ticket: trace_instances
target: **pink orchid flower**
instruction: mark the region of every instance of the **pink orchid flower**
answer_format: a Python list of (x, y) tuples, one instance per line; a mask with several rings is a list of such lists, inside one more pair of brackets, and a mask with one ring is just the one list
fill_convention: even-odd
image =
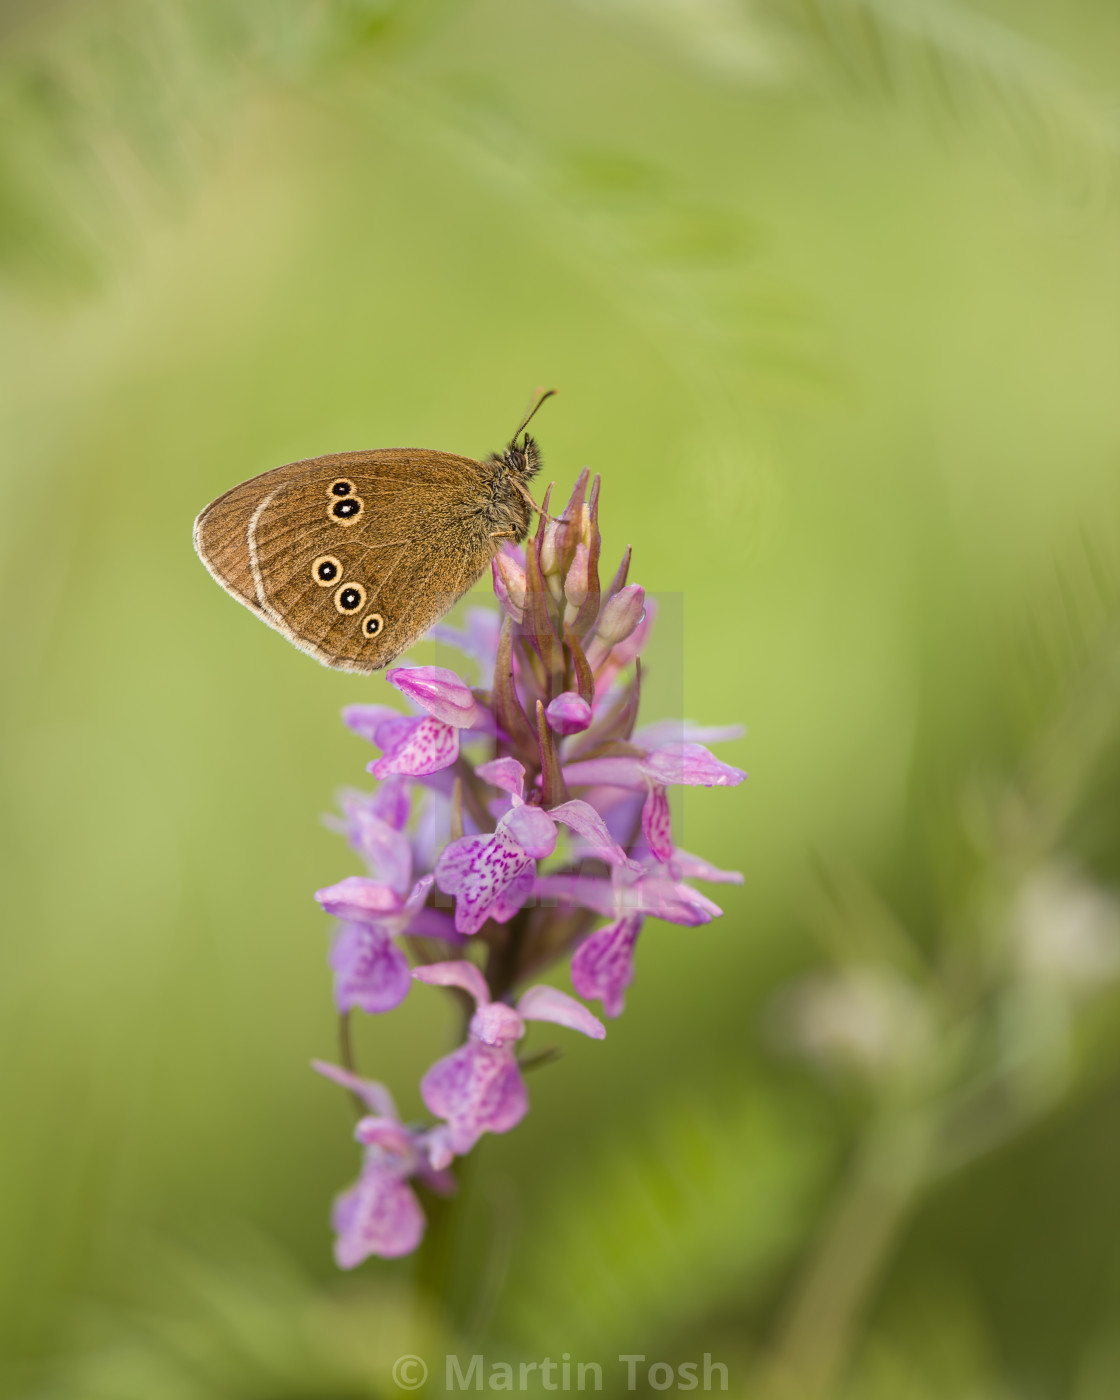
[(459, 987), (474, 998), (477, 1010), (471, 1020), (468, 1041), (432, 1066), (422, 1080), (421, 1093), (428, 1110), (446, 1122), (450, 1150), (458, 1155), (469, 1152), (484, 1132), (503, 1133), (513, 1128), (528, 1112), (527, 1092), (516, 1059), (516, 1045), (526, 1032), (526, 1020), (550, 1021), (574, 1029), (594, 1039), (603, 1039), (607, 1031), (600, 1021), (577, 1001), (552, 987), (534, 986), (524, 993), (515, 1007), (491, 1000), (485, 979), (474, 964), (464, 961), (451, 961), (415, 968), (413, 976), (426, 984)]
[(422, 717), (402, 715), (390, 707), (375, 705), (353, 705), (343, 708), (343, 720), (352, 730), (382, 748), (384, 756), (368, 764), (368, 770), (378, 779), (394, 774), (423, 776), (453, 765), (459, 756), (460, 730), (490, 726), (489, 713), (476, 700), (469, 686), (453, 671), (443, 667), (425, 666), (412, 668), (396, 668), (386, 672), (386, 679), (426, 714)]
[[(410, 966), (395, 940), (403, 934), (457, 939), (446, 914), (424, 907), (433, 883), (432, 874), (412, 881), (413, 854), (408, 837), (377, 814), (377, 802), (353, 796), (344, 802), (345, 828), (353, 846), (363, 856), (371, 873), (370, 877), (352, 876), (316, 892), (314, 898), (326, 912), (343, 921), (329, 959), (335, 974), (335, 999), (341, 1013), (357, 1008), (371, 1015), (394, 1009), (405, 998), (410, 986)], [(393, 815), (396, 809), (381, 807)]]
[(451, 1194), (455, 1188), (454, 1178), (444, 1169), (451, 1156), (444, 1126), (417, 1131), (402, 1124), (389, 1091), (381, 1084), (363, 1079), (326, 1062), (312, 1061), (313, 1069), (358, 1096), (373, 1113), (362, 1118), (355, 1128), (355, 1139), (364, 1146), (362, 1171), (356, 1183), (336, 1198), (331, 1221), (336, 1235), (334, 1254), (339, 1268), (352, 1269), (372, 1255), (393, 1259), (414, 1251), (422, 1237), (427, 1224), (420, 1203), (407, 1181), (415, 1176), (439, 1194)]
[(574, 874), (539, 877), (535, 887), (542, 902), (580, 905), (612, 918), (611, 922), (588, 936), (573, 955), (571, 969), (573, 987), (582, 997), (601, 1000), (606, 1016), (617, 1017), (623, 1010), (625, 992), (634, 979), (633, 954), (646, 915), (686, 926), (699, 926), (723, 914), (719, 906), (681, 881), (685, 876), (729, 883), (742, 883), (739, 872), (727, 872), (678, 850), (671, 871), (665, 866), (650, 863), (636, 877), (631, 870), (614, 870), (611, 880)]
[(587, 803), (576, 799), (547, 810), (524, 801), (524, 766), (513, 758), (501, 758), (478, 766), (475, 773), (510, 796), (510, 806), (492, 834), (463, 837), (448, 844), (436, 863), (435, 876), (439, 889), (456, 896), (455, 929), (462, 934), (476, 934), (489, 917), (500, 923), (508, 921), (524, 904), (532, 890), (537, 860), (550, 856), (556, 847), (558, 823), (569, 827), (608, 864), (636, 867), (612, 838), (601, 816)]
[[(701, 743), (655, 731), (645, 737), (645, 752), (638, 755), (606, 756), (564, 764), (564, 778), (569, 785), (584, 786), (591, 785), (627, 789), (647, 793), (640, 820), (642, 832), (654, 857), (663, 862), (671, 860), (674, 852), (667, 789), (669, 785), (710, 786), (736, 786), (747, 777), (744, 771), (720, 761)], [(634, 744), (641, 748), (643, 736), (634, 735)], [(677, 724), (676, 735), (682, 735), (683, 726)], [(719, 730), (715, 733), (721, 737), (730, 731)], [(732, 730), (729, 737), (737, 737), (737, 732)]]

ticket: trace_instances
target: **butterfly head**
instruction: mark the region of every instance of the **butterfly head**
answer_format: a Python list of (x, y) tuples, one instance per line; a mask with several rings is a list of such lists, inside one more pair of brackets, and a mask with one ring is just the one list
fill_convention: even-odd
[(519, 440), (515, 437), (505, 449), (502, 459), (510, 473), (523, 481), (527, 481), (536, 475), (541, 469), (541, 455), (536, 440), (525, 432)]

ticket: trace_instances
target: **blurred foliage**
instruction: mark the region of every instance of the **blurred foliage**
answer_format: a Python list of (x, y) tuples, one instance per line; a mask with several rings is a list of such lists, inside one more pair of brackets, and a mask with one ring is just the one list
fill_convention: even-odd
[[(618, 1353), (727, 1362), (733, 1392), (774, 1400), (1107, 1397), (1120, 1391), (1117, 974), (1120, 970), (1120, 453), (1116, 85), (1120, 24), (1107, 6), (1046, 0), (530, 0), (61, 0), (0, 6), (0, 237), (4, 780), (0, 1221), (1, 1394), (34, 1397), (315, 1397), (397, 1394), (390, 1366), (400, 1352), (524, 1359), (600, 1360), (609, 1391), (624, 1388)], [(726, 756), (753, 774), (739, 791), (686, 794), (683, 844), (747, 876), (710, 929), (646, 928), (626, 1017), (532, 1078), (533, 1114), (513, 1136), (484, 1143), (463, 1196), (459, 1255), (446, 1307), (418, 1291), (408, 1260), (338, 1279), (328, 1261), (327, 1201), (357, 1170), (345, 1108), (305, 1068), (334, 1045), (322, 921), (308, 894), (352, 870), (318, 815), (367, 758), (336, 717), (372, 683), (319, 670), (219, 594), (189, 550), (193, 514), (227, 485), (281, 462), (331, 449), (408, 442), (480, 454), (499, 444), (534, 383), (563, 388), (540, 428), (547, 465), (564, 490), (586, 459), (603, 474), (607, 558), (634, 544), (634, 576), (661, 595), (665, 621), (648, 691), (655, 712), (749, 723), (750, 737)], [(453, 1032), (433, 1000), (411, 997), (397, 1015), (360, 1027), (359, 1058), (415, 1112), (419, 1075)]]

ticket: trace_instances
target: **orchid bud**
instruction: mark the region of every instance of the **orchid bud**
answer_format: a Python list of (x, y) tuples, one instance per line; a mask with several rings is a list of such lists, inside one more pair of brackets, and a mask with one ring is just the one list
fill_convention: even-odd
[(591, 723), (592, 711), (587, 701), (574, 692), (568, 691), (556, 697), (547, 707), (545, 713), (549, 726), (555, 733), (565, 736), (586, 730)]
[(566, 528), (562, 522), (553, 520), (546, 525), (540, 547), (540, 565), (545, 584), (554, 602), (559, 602), (562, 595), (562, 567), (560, 555), (563, 542), (560, 532)]
[(628, 638), (641, 621), (645, 606), (644, 588), (637, 584), (629, 584), (612, 597), (603, 608), (596, 625), (596, 635), (608, 646), (616, 645)]
[(588, 596), (590, 554), (587, 545), (581, 541), (576, 547), (573, 559), (564, 583), (564, 591), (568, 606), (574, 616)]
[(560, 521), (550, 520), (546, 526), (541, 543), (540, 556), (541, 571), (546, 579), (550, 579), (559, 575), (560, 569), (558, 554), (559, 532), (563, 527)]
[(493, 580), (495, 593), (503, 609), (515, 623), (522, 624), (526, 593), (526, 574), (523, 565), (510, 554), (503, 552), (494, 556), (492, 563)]

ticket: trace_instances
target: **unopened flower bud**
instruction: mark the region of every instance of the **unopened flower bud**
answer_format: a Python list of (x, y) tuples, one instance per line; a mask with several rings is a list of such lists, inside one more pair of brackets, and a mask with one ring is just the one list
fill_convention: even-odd
[(504, 611), (518, 624), (522, 623), (526, 592), (526, 578), (525, 569), (518, 560), (509, 554), (503, 552), (493, 556), (492, 569), (495, 593)]
[(569, 608), (577, 612), (587, 597), (588, 589), (590, 554), (587, 546), (581, 541), (577, 546), (564, 585), (564, 592)]
[(558, 696), (547, 706), (545, 713), (549, 726), (555, 733), (565, 736), (586, 730), (590, 724), (592, 716), (591, 706), (575, 692), (568, 691)]
[(540, 555), (541, 570), (546, 580), (551, 580), (559, 576), (560, 570), (560, 564), (558, 554), (559, 532), (563, 527), (560, 521), (551, 520), (546, 526), (541, 544)]
[(596, 635), (608, 646), (613, 646), (625, 640), (635, 630), (642, 618), (645, 606), (644, 588), (637, 584), (629, 584), (612, 597), (601, 611), (596, 627)]
[(561, 532), (565, 527), (560, 521), (550, 521), (546, 526), (542, 540), (539, 559), (544, 582), (554, 603), (560, 602), (562, 594), (562, 566), (561, 553), (563, 542)]

